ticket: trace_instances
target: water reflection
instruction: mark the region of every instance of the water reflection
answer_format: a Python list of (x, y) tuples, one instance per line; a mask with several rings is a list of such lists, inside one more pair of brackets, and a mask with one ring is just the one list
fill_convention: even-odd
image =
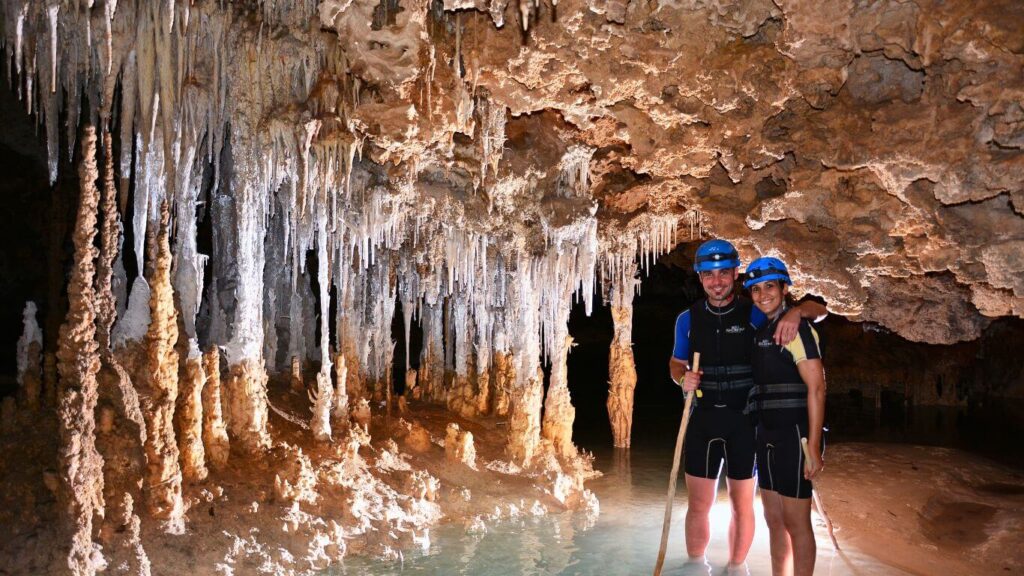
[[(501, 522), (487, 528), (486, 533), (470, 533), (462, 526), (443, 526), (434, 531), (431, 546), (426, 552), (407, 551), (402, 564), (385, 564), (354, 558), (327, 574), (361, 575), (420, 574), (491, 576), (496, 575), (581, 575), (633, 576), (652, 572), (659, 545), (672, 448), (635, 448), (631, 450), (609, 449), (596, 453), (595, 465), (605, 475), (588, 484), (601, 501), (601, 514), (592, 526), (584, 514), (562, 513), (544, 517)], [(675, 503), (665, 575), (725, 575), (728, 557), (727, 532), (730, 511), (724, 484), (712, 511), (712, 541), (705, 561), (687, 562), (683, 541), (683, 524), (686, 502), (685, 488), (681, 484)], [(819, 553), (816, 573), (836, 576), (898, 574), (902, 573), (853, 551), (834, 552), (823, 523), (814, 517)], [(758, 499), (754, 504), (759, 524), (748, 561), (749, 574), (770, 575), (768, 534), (763, 522), (761, 506)]]

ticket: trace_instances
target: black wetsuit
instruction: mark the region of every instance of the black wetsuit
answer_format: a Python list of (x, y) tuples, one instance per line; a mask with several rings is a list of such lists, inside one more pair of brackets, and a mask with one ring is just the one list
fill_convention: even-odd
[(755, 449), (753, 427), (744, 412), (753, 383), (751, 356), (755, 324), (760, 324), (764, 317), (748, 299), (738, 297), (722, 308), (712, 306), (703, 298), (677, 317), (674, 357), (690, 364), (693, 352), (701, 352), (700, 368), (702, 372), (700, 388), (703, 397), (695, 400), (695, 407), (689, 423), (685, 444), (685, 472), (693, 476), (717, 479), (724, 459), (727, 478), (741, 480), (753, 478)]
[(756, 385), (753, 396), (757, 417), (757, 467), (760, 488), (794, 498), (811, 498), (812, 484), (803, 477), (804, 459), (800, 439), (808, 436), (807, 387), (799, 373), (797, 364), (806, 360), (821, 358), (821, 348), (817, 332), (807, 320), (801, 320), (797, 337), (787, 345), (774, 344), (773, 335), (780, 315), (773, 321), (768, 323), (757, 331), (753, 349), (752, 365)]

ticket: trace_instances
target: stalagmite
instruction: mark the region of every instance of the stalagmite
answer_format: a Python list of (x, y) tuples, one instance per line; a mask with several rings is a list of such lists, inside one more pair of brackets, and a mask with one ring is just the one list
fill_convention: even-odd
[(203, 358), (197, 347), (193, 344), (184, 363), (183, 378), (181, 388), (181, 402), (179, 402), (177, 417), (177, 428), (180, 438), (181, 465), (184, 478), (190, 481), (197, 482), (205, 479), (208, 473), (205, 463), (205, 452), (203, 442), (203, 389), (206, 379), (203, 369)]
[(171, 257), (169, 241), (169, 208), (165, 200), (161, 208), (161, 219), (157, 239), (156, 251), (152, 256), (152, 275), (149, 281), (151, 288), (150, 312), (151, 321), (144, 340), (145, 353), (144, 368), (140, 384), (147, 435), (145, 449), (147, 457), (146, 496), (150, 513), (163, 520), (165, 529), (172, 533), (183, 533), (184, 503), (182, 497), (181, 468), (179, 464), (179, 450), (174, 431), (173, 419), (179, 390), (178, 374), (179, 358), (174, 346), (178, 339), (177, 316), (170, 279)]
[(24, 326), (22, 334), (17, 343), (17, 380), (19, 387), (19, 397), (29, 411), (39, 410), (42, 391), (42, 350), (43, 342), (41, 329), (36, 319), (37, 308), (34, 302), (27, 302), (23, 312), (23, 320)]
[(68, 290), (69, 308), (65, 323), (61, 326), (57, 357), (60, 376), (60, 389), (58, 406), (60, 440), (59, 458), (61, 479), (59, 495), (64, 523), (70, 535), (70, 551), (67, 557), (68, 570), (75, 575), (91, 575), (102, 569), (104, 564), (102, 556), (92, 540), (94, 522), (104, 515), (103, 486), (103, 460), (96, 448), (95, 411), (98, 398), (97, 374), (100, 367), (94, 312), (95, 299), (93, 286), (97, 213), (99, 193), (95, 185), (98, 175), (96, 160), (96, 137), (94, 128), (87, 127), (81, 141), (82, 152), (79, 173), (81, 192), (74, 234), (75, 259)]
[(333, 406), (332, 413), (333, 417), (339, 420), (343, 426), (348, 418), (349, 402), (347, 387), (347, 382), (348, 372), (345, 355), (341, 353), (336, 354), (335, 371), (335, 385)]
[(633, 295), (639, 280), (634, 278), (633, 271), (629, 270), (611, 284), (609, 297), (614, 325), (614, 335), (610, 346), (609, 361), (609, 392), (607, 402), (607, 408), (613, 436), (613, 445), (618, 448), (630, 448), (633, 407), (633, 397), (637, 379), (632, 348), (632, 333)]
[(445, 448), (446, 458), (450, 462), (460, 463), (472, 469), (476, 469), (476, 453), (473, 441), (473, 436), (471, 432), (461, 430), (457, 423), (449, 423), (446, 429)]
[(113, 138), (105, 128), (103, 134), (104, 164), (102, 197), (100, 205), (102, 220), (100, 231), (100, 250), (97, 266), (96, 290), (97, 302), (96, 312), (97, 318), (97, 338), (100, 345), (101, 354), (108, 354), (111, 350), (111, 330), (117, 316), (117, 303), (113, 289), (114, 263), (119, 254), (121, 229), (120, 214), (117, 208), (116, 191), (114, 181), (113, 150)]
[(203, 370), (206, 378), (206, 382), (202, 389), (203, 419), (203, 439), (205, 451), (210, 463), (214, 469), (223, 469), (227, 462), (229, 454), (229, 440), (222, 413), (219, 348), (213, 346), (203, 354)]
[(298, 355), (291, 356), (290, 371), (290, 384), (292, 391), (301, 392), (305, 390), (302, 374), (301, 360)]

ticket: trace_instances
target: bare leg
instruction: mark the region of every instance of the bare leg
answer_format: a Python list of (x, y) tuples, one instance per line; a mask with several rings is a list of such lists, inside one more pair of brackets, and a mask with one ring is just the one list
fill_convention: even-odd
[(755, 482), (754, 478), (743, 480), (737, 480), (726, 478), (732, 511), (729, 533), (730, 565), (739, 565), (744, 563), (752, 543), (755, 527), (755, 521), (753, 509), (753, 501)]
[(813, 574), (816, 557), (816, 543), (810, 518), (811, 499), (800, 499), (787, 497), (779, 495), (783, 509), (785, 528), (789, 535), (792, 546), (793, 566), (793, 576), (809, 576)]
[(772, 571), (773, 576), (791, 576), (793, 572), (792, 546), (786, 526), (783, 505), (783, 497), (776, 492), (762, 489), (761, 495), (766, 523), (769, 530)]
[(717, 479), (708, 479), (685, 474), (688, 496), (688, 503), (685, 521), (687, 555), (691, 558), (703, 558), (710, 539), (710, 532), (709, 513), (714, 502), (717, 483)]

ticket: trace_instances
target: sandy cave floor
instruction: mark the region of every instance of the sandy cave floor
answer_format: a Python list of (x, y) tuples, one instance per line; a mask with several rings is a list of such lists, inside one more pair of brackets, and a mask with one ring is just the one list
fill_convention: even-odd
[(817, 486), (826, 509), (833, 521), (842, 547), (860, 550), (890, 565), (912, 573), (925, 575), (1024, 574), (1024, 474), (962, 451), (938, 447), (885, 444), (846, 443), (833, 445), (829, 451), (824, 475)]
[[(430, 528), (442, 524), (471, 532), (516, 519), (563, 513), (565, 508), (552, 494), (553, 476), (542, 472), (529, 476), (488, 469), (503, 460), (505, 425), (494, 417), (466, 420), (432, 405), (413, 402), (405, 414), (374, 414), (368, 445), (351, 436), (330, 445), (314, 445), (309, 432), (296, 422), (308, 417), (307, 400), (278, 383), (271, 386), (271, 430), (275, 447), (257, 461), (233, 454), (228, 469), (212, 473), (205, 482), (185, 486), (187, 529), (184, 535), (165, 534), (142, 512), (142, 541), (154, 574), (313, 573), (344, 557), (377, 557), (393, 568), (401, 552), (433, 553)], [(841, 573), (861, 574), (848, 558), (867, 557), (911, 574), (1024, 574), (1024, 474), (957, 450), (890, 444), (847, 443), (830, 445), (825, 474), (817, 485), (847, 559)], [(43, 478), (56, 467), (56, 430), (51, 411), (40, 417), (22, 416), (22, 426), (0, 437), (0, 574), (52, 574), (61, 564), (57, 501)], [(446, 460), (443, 444), (447, 425), (453, 421), (474, 434), (477, 470)], [(608, 470), (604, 477), (588, 482), (599, 499), (623, 488), (615, 470)], [(642, 475), (635, 461), (630, 478), (654, 476), (644, 497), (657, 504), (668, 470)], [(430, 445), (415, 442), (409, 432), (414, 423), (429, 431)], [(110, 573), (120, 573), (117, 553), (109, 552)], [(597, 469), (605, 468), (602, 456), (597, 457)], [(596, 510), (574, 512), (593, 515)]]

